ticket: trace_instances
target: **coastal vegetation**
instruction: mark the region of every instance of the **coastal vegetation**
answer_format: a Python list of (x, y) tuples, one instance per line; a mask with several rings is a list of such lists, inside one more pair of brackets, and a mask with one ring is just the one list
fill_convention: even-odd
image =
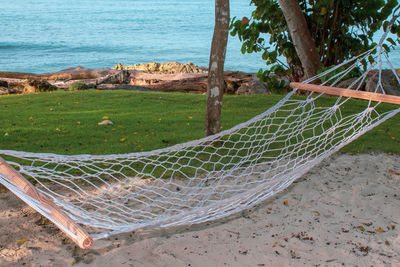
[[(378, 0), (361, 1), (357, 0), (347, 1), (332, 0), (310, 1), (303, 0), (299, 1), (287, 0), (251, 0), (251, 3), (255, 8), (250, 19), (246, 18), (233, 18), (231, 25), (231, 34), (238, 37), (242, 42), (242, 53), (260, 53), (269, 70), (260, 69), (258, 76), (265, 81), (272, 78), (268, 75), (272, 72), (279, 75), (290, 75), (293, 82), (315, 75), (318, 69), (338, 64), (349, 58), (356, 56), (374, 47), (374, 35), (380, 30), (386, 30), (391, 15), (398, 4), (397, 0), (390, 0), (386, 1)], [(399, 35), (400, 29), (397, 21), (391, 30), (393, 34)], [(395, 44), (398, 40), (388, 39), (387, 49), (391, 45)], [(310, 41), (307, 45), (301, 48), (305, 41)], [(281, 59), (285, 57), (286, 63)]]
[[(3, 112), (0, 113), (0, 148), (5, 149), (20, 150), (34, 152), (47, 152), (63, 154), (102, 154), (140, 152), (166, 147), (176, 144), (204, 137), (204, 121), (206, 96), (195, 94), (125, 91), (115, 90), (111, 91), (86, 90), (73, 92), (59, 91), (37, 94), (0, 96), (0, 106)], [(221, 119), (222, 130), (228, 129), (261, 113), (279, 101), (283, 95), (225, 95)], [(357, 152), (380, 151), (390, 153), (400, 153), (400, 115), (393, 118), (367, 133), (349, 145), (342, 149), (342, 152)], [(355, 104), (349, 112), (353, 112), (364, 105), (364, 101), (355, 99)], [(326, 97), (322, 99), (330, 105), (334, 98)], [(110, 120), (112, 124), (97, 125), (104, 120)], [(383, 108), (389, 110), (394, 105), (382, 104)]]

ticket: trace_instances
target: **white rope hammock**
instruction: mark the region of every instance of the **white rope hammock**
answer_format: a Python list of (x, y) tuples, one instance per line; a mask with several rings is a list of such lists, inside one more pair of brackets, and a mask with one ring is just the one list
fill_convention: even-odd
[[(284, 189), (318, 163), (371, 129), (400, 112), (399, 105), (382, 104), (376, 100), (400, 104), (400, 97), (387, 96), (382, 79), (383, 66), (392, 70), (394, 81), (400, 88), (400, 79), (383, 49), (384, 36), (381, 42), (374, 48), (305, 82), (305, 84), (319, 80), (328, 87), (321, 90), (342, 96), (328, 98), (323, 94), (308, 93), (306, 97), (298, 96), (295, 89), (274, 106), (263, 113), (240, 125), (210, 137), (149, 152), (114, 155), (75, 155), (71, 156), (42, 153), (30, 153), (18, 151), (0, 150), (0, 155), (9, 162), (0, 161), (0, 182), (19, 197), (52, 221), (81, 247), (90, 247), (93, 239), (105, 238), (111, 235), (143, 228), (164, 227), (195, 224), (217, 219), (243, 210), (260, 202)], [(349, 78), (351, 71), (361, 69), (362, 59), (373, 58), (366, 71), (354, 78), (348, 87), (356, 90), (342, 90), (333, 88)], [(370, 75), (377, 75), (378, 79), (374, 92), (364, 95), (368, 100), (353, 100), (364, 94), (359, 92)], [(293, 84), (298, 88), (315, 91), (322, 88), (299, 84)], [(23, 176), (28, 177), (35, 185), (28, 184)], [(8, 164), (14, 167), (18, 172), (8, 168)]]

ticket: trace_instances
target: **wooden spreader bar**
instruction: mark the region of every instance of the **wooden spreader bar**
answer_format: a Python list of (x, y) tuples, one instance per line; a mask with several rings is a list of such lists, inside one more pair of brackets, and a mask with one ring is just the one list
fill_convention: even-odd
[[(65, 213), (57, 206), (47, 197), (38, 191), (35, 187), (13, 168), (7, 164), (5, 160), (0, 157), (0, 174), (10, 183), (14, 186), (18, 188), (21, 192), (34, 199), (40, 203), (40, 207), (47, 211), (45, 212), (37, 210), (43, 215), (46, 216), (49, 220), (54, 222), (57, 227), (61, 230), (72, 240), (80, 247), (84, 249), (90, 248), (93, 243), (92, 237), (83, 229), (78, 225)], [(24, 200), (28, 205), (30, 204)]]
[(290, 85), (293, 88), (309, 91), (321, 93), (325, 93), (331, 95), (341, 96), (361, 99), (388, 103), (395, 104), (400, 104), (400, 96), (389, 95), (377, 93), (361, 91), (354, 90), (335, 87), (315, 85), (313, 84), (306, 84), (294, 82), (290, 83)]

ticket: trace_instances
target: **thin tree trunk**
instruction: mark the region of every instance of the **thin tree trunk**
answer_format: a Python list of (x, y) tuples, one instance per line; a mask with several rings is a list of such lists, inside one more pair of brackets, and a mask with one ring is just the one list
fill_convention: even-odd
[(278, 0), (280, 6), (285, 17), (293, 43), (295, 47), (298, 56), (301, 62), (305, 74), (305, 78), (309, 78), (316, 75), (318, 70), (321, 66), (320, 57), (319, 53), (317, 51), (314, 40), (313, 40), (309, 31), (307, 23), (299, 5), (298, 0)]
[(224, 77), (223, 73), (224, 69), (224, 64), (226, 53), (226, 49), (228, 37), (230, 17), (229, 4), (229, 0), (215, 0), (215, 25), (211, 48), (209, 66), (209, 71), (207, 89), (207, 104), (206, 109), (205, 132), (207, 136), (214, 134), (220, 131), (220, 118), (224, 88)]

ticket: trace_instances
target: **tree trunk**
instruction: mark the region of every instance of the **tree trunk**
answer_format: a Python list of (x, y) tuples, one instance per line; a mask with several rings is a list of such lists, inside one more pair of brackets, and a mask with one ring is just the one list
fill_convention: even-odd
[(305, 75), (306, 79), (316, 75), (318, 70), (321, 66), (320, 57), (319, 53), (317, 51), (314, 40), (313, 40), (309, 31), (307, 23), (299, 5), (298, 0), (278, 0), (280, 6), (285, 17), (292, 40), (296, 50), (298, 56), (301, 62)]
[(226, 53), (226, 48), (228, 39), (229, 25), (230, 21), (229, 0), (215, 0), (215, 25), (211, 48), (209, 64), (209, 71), (207, 87), (207, 104), (206, 109), (205, 132), (207, 136), (214, 134), (220, 131), (220, 118), (224, 88), (224, 78), (223, 74), (224, 68), (224, 64)]

